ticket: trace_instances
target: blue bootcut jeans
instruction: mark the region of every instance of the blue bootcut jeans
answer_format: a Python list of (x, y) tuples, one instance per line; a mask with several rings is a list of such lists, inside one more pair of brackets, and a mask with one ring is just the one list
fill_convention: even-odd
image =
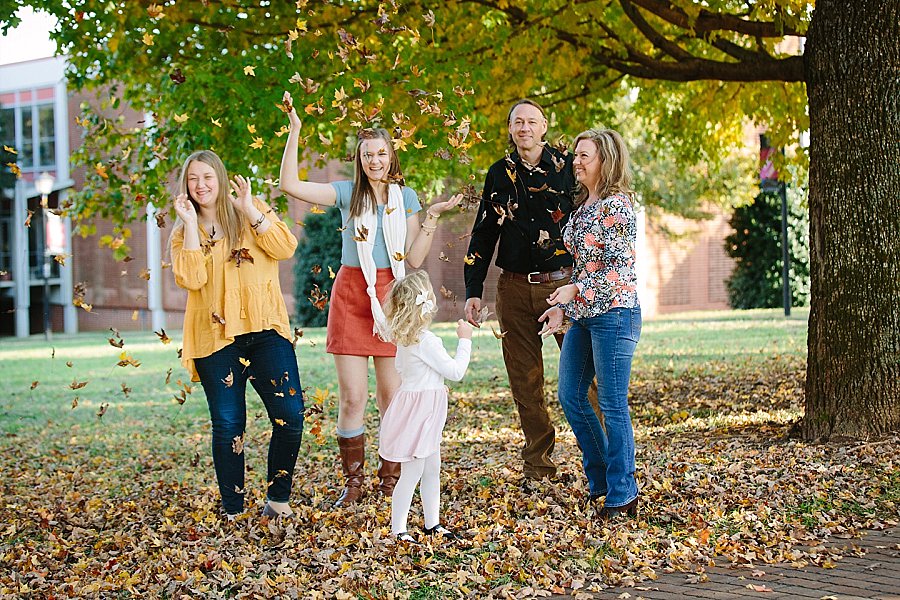
[[(640, 307), (630, 308), (614, 308), (599, 316), (575, 320), (565, 335), (560, 356), (559, 381), (559, 400), (583, 453), (583, 465), (592, 498), (606, 495), (606, 506), (613, 507), (626, 505), (639, 494), (635, 478), (635, 454), (634, 437), (628, 403), (628, 391), (633, 354), (640, 336), (642, 323)], [(599, 406), (604, 419), (603, 425), (587, 400), (587, 391), (596, 372)]]
[[(227, 514), (236, 514), (243, 511), (244, 493), (244, 452), (236, 453), (235, 437), (243, 440), (246, 424), (246, 385), (248, 378), (265, 405), (273, 429), (269, 445), (267, 477), (268, 484), (267, 499), (286, 503), (290, 497), (293, 473), (301, 443), (304, 415), (304, 404), (294, 346), (272, 329), (236, 336), (233, 343), (207, 357), (196, 359), (195, 365), (207, 398), (212, 424), (212, 454), (223, 507)], [(246, 367), (239, 361), (240, 357), (251, 362)]]

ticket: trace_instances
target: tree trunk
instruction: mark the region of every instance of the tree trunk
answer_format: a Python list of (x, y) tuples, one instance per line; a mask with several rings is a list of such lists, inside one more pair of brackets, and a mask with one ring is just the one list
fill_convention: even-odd
[(809, 30), (805, 58), (810, 119), (810, 229), (811, 285), (804, 437), (811, 440), (833, 437), (865, 438), (900, 429), (900, 0), (861, 2), (842, 0), (818, 0)]

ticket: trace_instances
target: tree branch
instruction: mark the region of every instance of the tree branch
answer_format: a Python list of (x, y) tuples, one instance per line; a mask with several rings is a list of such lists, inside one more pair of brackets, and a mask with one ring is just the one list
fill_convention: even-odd
[(746, 20), (730, 14), (717, 13), (702, 9), (694, 22), (682, 9), (673, 5), (666, 0), (632, 0), (635, 4), (668, 22), (679, 27), (701, 34), (725, 30), (756, 37), (782, 37), (786, 35), (805, 35), (783, 23), (779, 25), (773, 22), (755, 21)]

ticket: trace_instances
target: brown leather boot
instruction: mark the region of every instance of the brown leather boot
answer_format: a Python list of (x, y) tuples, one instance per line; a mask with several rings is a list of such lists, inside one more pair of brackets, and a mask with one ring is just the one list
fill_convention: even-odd
[(343, 472), (346, 480), (345, 487), (340, 497), (335, 503), (335, 507), (343, 507), (357, 502), (364, 495), (363, 486), (365, 478), (364, 466), (365, 442), (365, 433), (351, 438), (338, 437), (338, 442)]
[(378, 471), (379, 482), (378, 489), (385, 497), (391, 497), (395, 486), (401, 474), (401, 464), (397, 462), (389, 461), (382, 458)]

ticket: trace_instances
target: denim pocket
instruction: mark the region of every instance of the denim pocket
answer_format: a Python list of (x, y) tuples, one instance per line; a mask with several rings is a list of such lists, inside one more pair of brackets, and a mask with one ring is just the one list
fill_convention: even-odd
[(642, 330), (642, 317), (640, 307), (635, 307), (630, 310), (631, 322), (631, 338), (636, 343), (639, 341)]

